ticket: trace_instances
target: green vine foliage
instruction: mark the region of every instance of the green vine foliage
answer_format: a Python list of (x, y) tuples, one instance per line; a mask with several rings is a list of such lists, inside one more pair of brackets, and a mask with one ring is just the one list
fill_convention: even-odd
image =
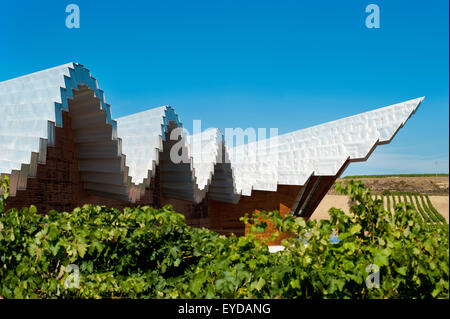
[(4, 211), (6, 202), (7, 197), (8, 199), (9, 193), (9, 185), (10, 181), (8, 176), (3, 177), (5, 178), (0, 178), (0, 213)]
[[(449, 250), (448, 227), (429, 228), (410, 205), (396, 205), (394, 214), (386, 213), (381, 199), (372, 199), (370, 191), (359, 182), (351, 181), (343, 185), (339, 184), (336, 188), (354, 202), (349, 215), (336, 208), (329, 209), (330, 219), (318, 222), (288, 215), (283, 217), (277, 211), (243, 216), (242, 221), (251, 225), (248, 237), (224, 236), (209, 230), (192, 228), (186, 225), (183, 215), (176, 213), (170, 205), (159, 209), (149, 207), (127, 208), (121, 211), (100, 206), (85, 205), (70, 212), (51, 211), (46, 215), (39, 214), (34, 206), (4, 211), (3, 200), (0, 209), (0, 296), (7, 298), (449, 298)], [(287, 233), (292, 236), (283, 240), (284, 250), (276, 253), (270, 253), (265, 242), (255, 237), (267, 227), (267, 220), (274, 224), (279, 233)], [(380, 286), (371, 288), (366, 284), (369, 265), (377, 265)], [(1, 183), (5, 190), (7, 195), (7, 183)]]

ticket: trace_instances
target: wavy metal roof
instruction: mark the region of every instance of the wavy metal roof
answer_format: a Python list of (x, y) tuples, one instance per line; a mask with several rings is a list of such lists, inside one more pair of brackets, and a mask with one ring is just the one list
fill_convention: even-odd
[[(251, 195), (252, 190), (277, 191), (277, 185), (304, 185), (311, 176), (336, 176), (348, 162), (366, 160), (377, 145), (388, 143), (416, 110), (424, 98), (419, 98), (271, 138), (230, 148), (224, 145), (224, 138), (221, 132), (215, 129), (173, 140), (169, 136), (173, 128), (183, 126), (173, 107), (163, 106), (113, 120), (102, 90), (86, 68), (76, 62), (60, 66), (6, 81), (0, 83), (0, 174), (12, 175), (12, 196), (17, 189), (25, 189), (27, 178), (35, 176), (37, 163), (45, 163), (47, 147), (54, 144), (55, 128), (63, 126), (62, 111), (70, 112), (79, 161), (78, 165), (85, 189), (94, 193), (107, 194), (132, 201), (138, 200), (154, 176), (156, 164), (160, 166), (163, 192), (170, 197), (199, 202), (209, 193), (210, 198), (228, 202), (237, 202), (240, 195)], [(170, 151), (177, 142), (185, 157), (183, 163), (173, 163), (170, 158)]]

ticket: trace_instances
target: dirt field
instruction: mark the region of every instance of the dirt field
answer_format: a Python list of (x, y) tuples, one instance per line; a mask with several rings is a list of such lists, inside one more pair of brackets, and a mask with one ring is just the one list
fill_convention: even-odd
[[(326, 195), (313, 214), (311, 218), (315, 220), (328, 219), (329, 217), (328, 212), (331, 207), (341, 208), (344, 212), (349, 213), (349, 199), (347, 196), (339, 195)], [(430, 199), (435, 209), (443, 215), (448, 223), (449, 221), (449, 196), (429, 196)]]
[[(358, 180), (362, 180), (365, 186), (371, 188), (374, 194), (379, 194), (384, 191), (397, 192), (415, 192), (429, 195), (431, 201), (433, 205), (445, 218), (449, 222), (449, 177), (426, 177), (391, 177), (369, 178), (354, 178)], [(333, 206), (341, 209), (345, 212), (349, 212), (349, 200), (347, 196), (339, 195), (333, 186), (312, 215), (312, 219), (320, 220), (329, 218), (328, 211)], [(347, 181), (350, 179), (338, 179), (338, 181)]]
[[(391, 177), (369, 178), (355, 178), (355, 180), (361, 180), (365, 186), (371, 188), (374, 194), (378, 194), (384, 191), (399, 192), (416, 192), (421, 194), (436, 195), (449, 195), (449, 177), (431, 177)], [(338, 195), (334, 185), (327, 194)], [(350, 179), (337, 179), (337, 182), (342, 181), (344, 182)]]

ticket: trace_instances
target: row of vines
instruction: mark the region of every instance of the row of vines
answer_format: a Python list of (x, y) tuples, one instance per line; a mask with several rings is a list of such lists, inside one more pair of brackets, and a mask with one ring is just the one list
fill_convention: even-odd
[(426, 195), (415, 193), (388, 193), (386, 192), (382, 194), (374, 195), (374, 199), (378, 199), (382, 201), (386, 210), (391, 213), (393, 212), (397, 204), (411, 205), (418, 213), (424, 222), (430, 223), (447, 224), (446, 220), (443, 215), (439, 213), (432, 203), (428, 195)]

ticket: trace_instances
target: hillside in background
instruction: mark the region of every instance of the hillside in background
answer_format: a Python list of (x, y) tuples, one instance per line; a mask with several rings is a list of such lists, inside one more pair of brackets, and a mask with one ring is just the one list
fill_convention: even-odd
[[(341, 195), (337, 192), (335, 187), (337, 182), (345, 182), (351, 180), (361, 180), (367, 188), (372, 189), (372, 194), (378, 198), (383, 198), (385, 209), (392, 211), (395, 204), (401, 202), (410, 202), (419, 211), (424, 219), (433, 221), (437, 215), (442, 215), (447, 224), (449, 220), (449, 174), (438, 174), (438, 176), (430, 174), (423, 174), (417, 175), (407, 174), (409, 175), (347, 176), (336, 180), (336, 182), (323, 199), (312, 215), (312, 220), (329, 219), (329, 208), (334, 207), (339, 208), (348, 213), (351, 203), (348, 196)], [(436, 210), (439, 214), (434, 214)]]
[[(425, 195), (440, 195), (449, 196), (449, 174), (438, 174), (438, 176), (425, 174), (419, 175), (410, 175), (382, 175), (376, 176), (372, 175), (364, 176), (348, 176), (337, 180), (336, 182), (345, 181), (350, 179), (361, 180), (365, 186), (372, 189), (373, 194), (380, 194), (387, 191), (390, 192), (406, 192), (419, 193)], [(338, 195), (334, 185), (328, 192), (329, 195)]]

